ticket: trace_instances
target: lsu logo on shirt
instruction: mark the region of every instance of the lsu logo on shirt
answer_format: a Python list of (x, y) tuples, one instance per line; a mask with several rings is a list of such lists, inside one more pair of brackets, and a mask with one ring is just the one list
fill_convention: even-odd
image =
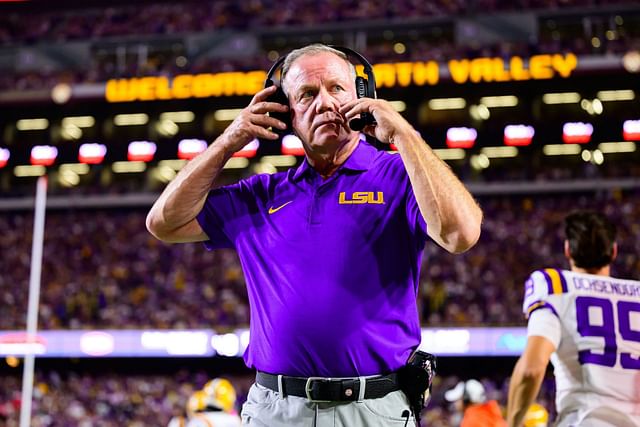
[(339, 204), (384, 204), (384, 195), (382, 191), (375, 192), (357, 191), (359, 192), (354, 192), (349, 196), (347, 196), (346, 192), (339, 192)]

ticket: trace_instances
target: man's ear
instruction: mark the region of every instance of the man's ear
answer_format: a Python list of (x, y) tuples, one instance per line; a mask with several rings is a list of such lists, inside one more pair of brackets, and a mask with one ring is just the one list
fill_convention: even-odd
[(618, 247), (617, 242), (614, 242), (613, 244), (611, 260), (613, 262), (616, 258), (618, 254)]
[(566, 258), (570, 260), (571, 258), (570, 248), (569, 241), (565, 239), (564, 242), (564, 254)]

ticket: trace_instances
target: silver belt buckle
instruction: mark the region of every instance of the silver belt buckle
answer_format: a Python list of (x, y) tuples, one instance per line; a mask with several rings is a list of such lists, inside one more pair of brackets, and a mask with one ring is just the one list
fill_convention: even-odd
[(311, 397), (311, 382), (314, 381), (318, 381), (327, 382), (331, 380), (332, 379), (321, 377), (308, 377), (306, 381), (305, 388), (305, 393), (307, 398), (310, 402), (317, 403), (324, 403), (333, 402), (330, 400), (316, 400)]

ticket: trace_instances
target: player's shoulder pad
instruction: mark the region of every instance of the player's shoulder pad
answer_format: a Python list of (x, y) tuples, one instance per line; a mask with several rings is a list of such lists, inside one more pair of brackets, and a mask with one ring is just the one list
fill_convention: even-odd
[(186, 421), (184, 417), (180, 416), (176, 416), (171, 419), (168, 424), (167, 427), (185, 427)]
[(198, 417), (196, 418), (190, 418), (187, 423), (185, 427), (212, 427), (212, 423), (210, 422), (205, 418), (202, 418)]
[(548, 300), (550, 296), (565, 293), (567, 292), (567, 283), (562, 271), (554, 268), (544, 268), (546, 269), (537, 270), (532, 273), (525, 283), (525, 291), (523, 305), (523, 311), (527, 318), (535, 310), (541, 308), (548, 308), (555, 312), (555, 310)]

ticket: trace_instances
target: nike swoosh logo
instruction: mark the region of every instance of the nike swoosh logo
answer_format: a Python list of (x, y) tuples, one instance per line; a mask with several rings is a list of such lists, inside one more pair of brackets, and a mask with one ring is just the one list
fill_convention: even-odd
[(283, 208), (289, 204), (293, 202), (294, 201), (289, 201), (280, 206), (276, 208), (270, 207), (268, 211), (269, 214), (272, 214), (278, 211)]

